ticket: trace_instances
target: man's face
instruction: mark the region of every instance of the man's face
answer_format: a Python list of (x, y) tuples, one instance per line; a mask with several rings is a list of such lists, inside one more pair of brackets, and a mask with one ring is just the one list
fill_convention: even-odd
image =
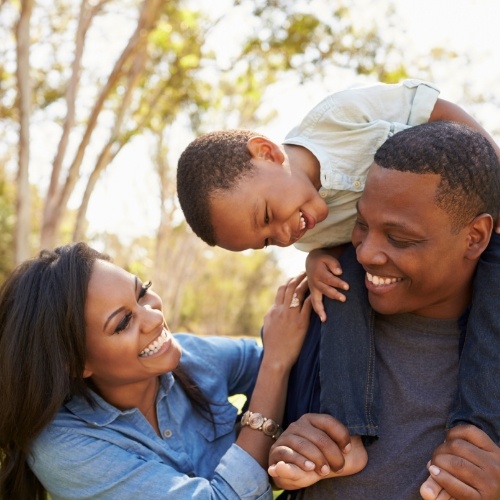
[(373, 164), (370, 169), (364, 192), (359, 200), (357, 220), (351, 237), (359, 260), (366, 272), (366, 283), (370, 303), (375, 310), (383, 314), (394, 314), (408, 312), (432, 318), (457, 318), (470, 299), (470, 281), (474, 263), (466, 258), (468, 226), (455, 235), (451, 231), (451, 222), (447, 213), (435, 204), (434, 195), (441, 176), (434, 174), (417, 174), (386, 169)]
[(293, 244), (318, 223), (325, 219), (328, 214), (327, 206), (305, 174), (299, 172), (293, 173), (284, 165), (254, 158), (254, 173), (241, 179), (234, 188), (211, 199), (211, 217), (215, 230), (217, 246), (234, 251), (242, 251), (248, 249), (260, 249), (270, 245), (275, 245), (285, 247)]

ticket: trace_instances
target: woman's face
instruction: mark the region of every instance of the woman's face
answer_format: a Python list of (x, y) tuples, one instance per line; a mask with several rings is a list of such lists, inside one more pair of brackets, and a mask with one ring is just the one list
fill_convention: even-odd
[(162, 313), (162, 303), (160, 297), (140, 281), (137, 277), (106, 261), (97, 260), (94, 265), (89, 285), (85, 311), (87, 352), (84, 376), (92, 379), (101, 392), (108, 393), (109, 390), (119, 390), (125, 386), (142, 382), (174, 369), (178, 364), (182, 350), (169, 331)]

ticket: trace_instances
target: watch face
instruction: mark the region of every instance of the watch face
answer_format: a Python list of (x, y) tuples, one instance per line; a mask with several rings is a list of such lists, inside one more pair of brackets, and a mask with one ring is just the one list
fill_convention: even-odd
[(279, 427), (277, 423), (271, 420), (266, 420), (266, 421), (263, 426), (263, 430), (265, 434), (271, 436), (275, 435), (278, 431)]
[(261, 427), (264, 422), (264, 418), (261, 414), (257, 413), (253, 413), (250, 417), (249, 422), (249, 426), (254, 429), (258, 429), (261, 428)]

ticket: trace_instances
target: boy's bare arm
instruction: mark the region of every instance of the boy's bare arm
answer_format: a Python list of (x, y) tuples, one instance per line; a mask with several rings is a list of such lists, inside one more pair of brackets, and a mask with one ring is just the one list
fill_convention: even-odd
[(326, 314), (324, 308), (322, 299), (324, 295), (332, 299), (344, 302), (347, 298), (338, 290), (349, 290), (349, 285), (339, 277), (343, 273), (338, 259), (344, 250), (346, 245), (341, 245), (336, 247), (315, 249), (309, 253), (306, 259), (306, 271), (308, 279), (312, 305), (322, 322), (326, 321)]
[[(467, 112), (457, 105), (448, 101), (441, 99), (437, 99), (435, 106), (429, 118), (429, 122), (444, 120), (462, 123), (480, 132), (492, 145), (499, 159), (500, 159), (500, 148), (490, 134), (471, 116)], [(495, 232), (500, 234), (500, 217), (495, 222)]]
[(462, 123), (480, 132), (483, 136), (487, 138), (494, 148), (500, 160), (500, 148), (490, 134), (471, 116), (459, 106), (451, 102), (441, 99), (437, 99), (435, 106), (429, 118), (429, 122), (436, 121), (452, 121)]

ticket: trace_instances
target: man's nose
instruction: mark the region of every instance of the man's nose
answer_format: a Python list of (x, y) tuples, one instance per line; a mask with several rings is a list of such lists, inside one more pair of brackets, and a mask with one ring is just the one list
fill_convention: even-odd
[(356, 247), (357, 260), (364, 266), (377, 265), (384, 265), (387, 261), (387, 256), (380, 242), (376, 237), (366, 236)]

